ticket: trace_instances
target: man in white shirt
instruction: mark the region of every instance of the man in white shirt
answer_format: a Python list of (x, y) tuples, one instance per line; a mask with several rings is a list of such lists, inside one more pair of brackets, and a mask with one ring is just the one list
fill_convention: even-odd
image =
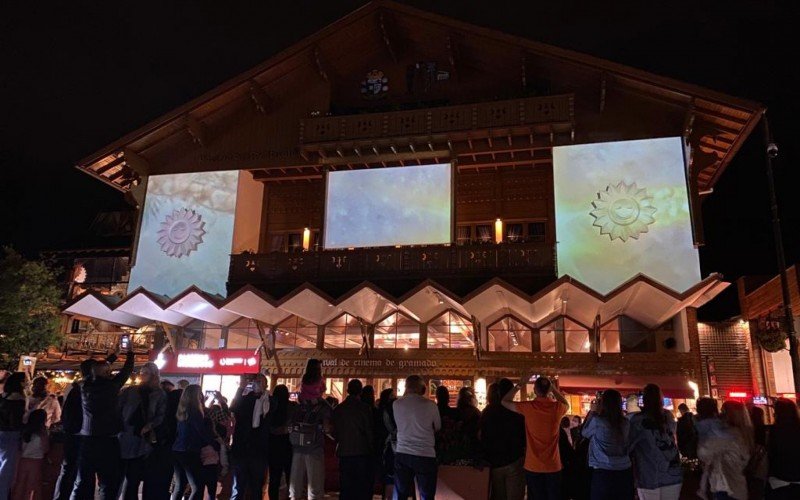
[(404, 396), (395, 401), (393, 405), (394, 416), (397, 426), (397, 443), (395, 459), (396, 491), (398, 500), (404, 500), (413, 496), (414, 478), (419, 488), (421, 500), (433, 500), (436, 492), (437, 470), (435, 447), (435, 434), (441, 427), (440, 415), (436, 404), (424, 397), (426, 386), (420, 375), (411, 375), (406, 380)]

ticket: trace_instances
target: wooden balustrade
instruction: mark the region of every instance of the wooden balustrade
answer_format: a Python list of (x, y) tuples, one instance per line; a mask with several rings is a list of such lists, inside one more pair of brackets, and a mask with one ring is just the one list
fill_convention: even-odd
[(275, 252), (259, 254), (243, 253), (232, 256), (229, 281), (237, 286), (249, 283), (262, 283), (274, 281), (345, 280), (361, 279), (366, 280), (399, 277), (440, 277), (445, 276), (523, 274), (538, 276), (555, 276), (553, 244), (538, 242), (520, 242), (501, 244), (441, 245), (397, 248), (391, 247), (344, 250), (324, 250), (301, 252)]

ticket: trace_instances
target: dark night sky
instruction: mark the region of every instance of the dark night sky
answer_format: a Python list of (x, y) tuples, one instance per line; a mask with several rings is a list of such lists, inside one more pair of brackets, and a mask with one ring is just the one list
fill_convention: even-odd
[[(32, 255), (43, 249), (80, 247), (83, 234), (96, 211), (126, 207), (119, 193), (73, 168), (79, 159), (251, 67), (366, 2), (350, 0), (318, 2), (296, 0), (252, 2), (4, 2), (0, 10), (0, 170), (0, 241)], [(771, 125), (781, 150), (776, 173), (788, 262), (800, 261), (800, 209), (795, 188), (800, 180), (800, 147), (795, 138), (800, 129), (793, 118), (800, 115), (800, 72), (795, 52), (800, 8), (796, 2), (748, 1), (705, 2), (701, 1), (645, 2), (509, 1), (453, 2), (416, 0), (408, 4), (466, 21), (601, 57), (763, 103), (770, 108)], [(701, 251), (703, 272), (721, 272), (730, 280), (745, 274), (775, 274), (776, 269), (763, 164), (763, 140), (760, 134), (752, 135), (703, 205), (707, 244)], [(728, 314), (736, 293), (732, 289), (708, 314)]]

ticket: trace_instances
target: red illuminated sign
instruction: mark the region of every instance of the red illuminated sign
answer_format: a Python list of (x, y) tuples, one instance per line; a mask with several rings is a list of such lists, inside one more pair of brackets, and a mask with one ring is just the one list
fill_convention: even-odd
[(155, 361), (163, 373), (174, 374), (218, 374), (223, 375), (254, 374), (259, 372), (260, 366), (260, 358), (257, 351), (247, 350), (219, 349), (221, 350), (183, 350), (176, 353), (161, 353)]
[(738, 392), (732, 391), (727, 395), (731, 398), (747, 398), (748, 394), (745, 392)]

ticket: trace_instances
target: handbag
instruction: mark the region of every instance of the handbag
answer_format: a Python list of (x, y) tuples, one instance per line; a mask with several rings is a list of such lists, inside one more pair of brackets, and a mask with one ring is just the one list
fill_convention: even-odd
[(318, 444), (320, 434), (319, 430), (321, 425), (319, 421), (319, 414), (322, 403), (317, 403), (310, 411), (304, 407), (299, 413), (298, 418), (291, 424), (289, 435), (289, 439), (292, 446), (307, 447)]

